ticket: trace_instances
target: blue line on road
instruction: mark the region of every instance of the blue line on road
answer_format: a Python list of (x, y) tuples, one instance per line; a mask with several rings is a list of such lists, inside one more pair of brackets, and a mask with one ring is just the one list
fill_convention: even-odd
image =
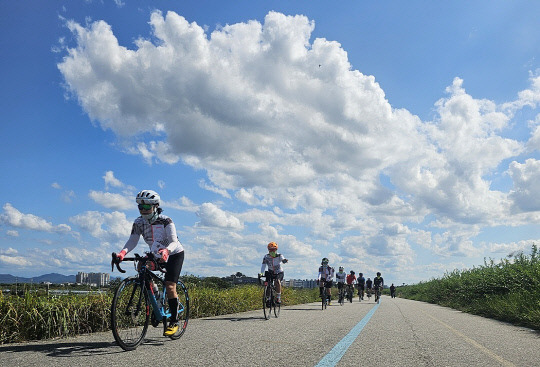
[(315, 367), (334, 367), (338, 363), (345, 353), (350, 346), (359, 335), (374, 313), (379, 306), (377, 303), (364, 317), (343, 339), (339, 341), (329, 353), (325, 355)]

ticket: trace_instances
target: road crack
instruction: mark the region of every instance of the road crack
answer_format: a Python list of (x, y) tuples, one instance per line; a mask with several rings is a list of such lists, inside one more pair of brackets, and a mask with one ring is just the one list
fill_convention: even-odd
[(427, 367), (434, 367), (436, 366), (431, 356), (425, 349), (422, 345), (421, 341), (419, 337), (419, 333), (415, 329), (415, 324), (408, 318), (404, 314), (399, 306), (400, 305), (395, 304), (399, 311), (402, 316), (403, 320), (410, 330), (412, 335), (414, 346), (423, 365)]

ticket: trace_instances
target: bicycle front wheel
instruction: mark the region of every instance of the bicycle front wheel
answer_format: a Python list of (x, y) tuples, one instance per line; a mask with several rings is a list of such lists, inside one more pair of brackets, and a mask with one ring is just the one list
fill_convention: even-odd
[(177, 319), (179, 326), (178, 331), (174, 334), (168, 337), (174, 340), (179, 339), (184, 333), (187, 327), (189, 318), (190, 306), (190, 301), (187, 287), (185, 285), (180, 279), (177, 284), (178, 306), (178, 312)]
[(273, 309), (274, 315), (277, 319), (279, 316), (280, 312), (280, 308), (281, 304), (277, 302), (277, 298), (275, 297), (273, 297)]
[(262, 299), (263, 305), (263, 309), (264, 317), (267, 321), (270, 317), (271, 311), (271, 305), (270, 297), (268, 297), (269, 290), (268, 286), (264, 286), (264, 290)]
[(127, 351), (136, 349), (139, 344), (143, 341), (147, 331), (150, 319), (150, 307), (148, 295), (141, 286), (138, 278), (125, 278), (116, 291), (112, 302), (111, 313), (111, 318), (112, 332), (115, 339), (121, 348)]

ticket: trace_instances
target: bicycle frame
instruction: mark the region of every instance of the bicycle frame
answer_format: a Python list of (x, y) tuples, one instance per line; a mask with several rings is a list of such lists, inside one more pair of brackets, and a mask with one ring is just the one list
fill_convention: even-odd
[[(141, 287), (148, 295), (154, 316), (157, 320), (161, 321), (165, 320), (171, 316), (170, 312), (165, 310), (165, 306), (164, 304), (166, 291), (163, 279), (158, 276), (148, 269), (146, 265), (146, 262), (142, 263), (145, 258), (135, 253), (135, 257), (124, 258), (124, 261), (134, 261), (134, 263), (141, 262), (141, 266), (138, 270), (138, 276), (137, 274), (138, 281)], [(151, 281), (159, 285), (163, 285), (161, 292), (161, 305), (159, 305), (154, 293), (154, 291), (151, 286)], [(185, 308), (184, 304), (179, 303), (179, 313), (184, 312)], [(121, 269), (118, 264), (116, 264), (117, 268), (120, 272), (125, 273), (125, 270)], [(163, 273), (165, 272), (158, 264), (158, 269)], [(140, 309), (140, 303), (136, 306)], [(139, 298), (139, 303), (142, 301)], [(132, 299), (131, 297), (130, 302), (131, 304)], [(133, 297), (134, 293), (130, 296)]]
[[(164, 334), (168, 326), (167, 319), (172, 316), (165, 299), (166, 291), (165, 282), (161, 277), (151, 272), (156, 268), (165, 274), (164, 264), (158, 263), (151, 253), (147, 253), (143, 258), (137, 254), (133, 257), (123, 259), (123, 261), (133, 261), (137, 271), (137, 275), (128, 277), (122, 280), (114, 295), (111, 307), (111, 321), (114, 338), (121, 348), (125, 350), (133, 350), (143, 342), (150, 322), (154, 328), (163, 322)], [(176, 286), (179, 291), (178, 305), (179, 327), (175, 333), (167, 336), (174, 340), (180, 338), (185, 332), (189, 318), (189, 293), (183, 282), (179, 279)], [(119, 272), (123, 273), (127, 272), (119, 266), (120, 262), (113, 252), (111, 264), (112, 268), (116, 265)], [(155, 264), (150, 269), (147, 264)], [(159, 288), (163, 290), (159, 297)], [(158, 287), (158, 294), (153, 288)]]
[[(346, 285), (345, 283), (341, 283), (342, 285), (341, 289), (339, 289), (338, 300), (338, 304), (339, 302), (342, 306), (344, 303), (344, 301), (346, 297)], [(338, 286), (339, 288), (339, 285)]]
[(331, 296), (328, 294), (328, 290), (326, 287), (327, 283), (329, 283), (330, 282), (325, 279), (321, 279), (322, 283), (322, 296), (321, 294), (322, 301), (322, 308), (323, 310), (327, 307), (328, 303), (328, 298)]
[(354, 285), (352, 284), (346, 284), (346, 288), (345, 293), (347, 299), (348, 299), (351, 303), (354, 296)]
[[(144, 288), (148, 295), (150, 300), (154, 315), (158, 320), (162, 320), (171, 316), (170, 312), (166, 311), (164, 306), (163, 301), (165, 301), (164, 295), (166, 294), (166, 290), (164, 284), (161, 293), (161, 305), (159, 304), (153, 289), (152, 289), (150, 281), (151, 280), (156, 284), (163, 284), (163, 280), (159, 277), (153, 273), (146, 269), (143, 272), (142, 268), (140, 274), (139, 272), (140, 281), (144, 283)], [(147, 267), (144, 264), (143, 266), (145, 268)]]
[[(264, 289), (263, 300), (263, 311), (266, 319), (268, 320), (273, 308), (274, 312), (274, 316), (277, 318), (280, 312), (280, 304), (277, 303), (276, 298), (276, 290), (274, 282), (277, 278), (273, 276), (268, 271), (263, 277), (265, 278), (264, 282), (261, 282), (261, 275), (259, 275), (259, 284), (263, 285)], [(266, 312), (266, 308), (268, 308), (268, 315)]]

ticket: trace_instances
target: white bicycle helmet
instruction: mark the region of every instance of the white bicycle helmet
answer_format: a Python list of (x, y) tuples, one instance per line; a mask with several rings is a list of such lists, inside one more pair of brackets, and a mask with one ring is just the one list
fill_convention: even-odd
[(160, 197), (158, 193), (152, 190), (143, 190), (137, 194), (136, 198), (136, 202), (139, 204), (150, 204), (155, 205), (155, 204), (159, 205), (160, 203)]

